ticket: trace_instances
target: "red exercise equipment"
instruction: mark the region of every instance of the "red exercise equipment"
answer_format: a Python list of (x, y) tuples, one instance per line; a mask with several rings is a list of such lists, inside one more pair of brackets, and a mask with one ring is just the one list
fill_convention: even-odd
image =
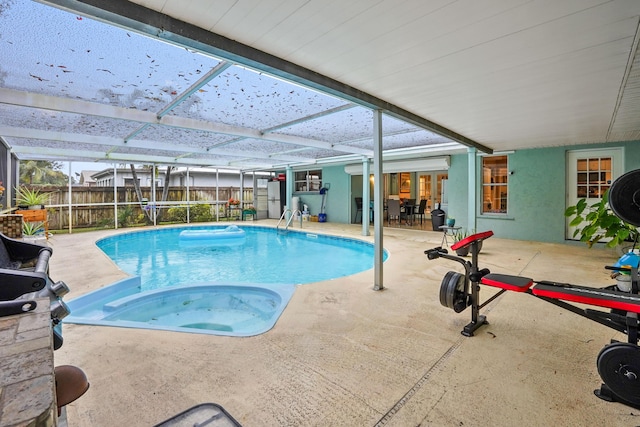
[[(442, 305), (459, 313), (471, 306), (471, 320), (460, 333), (470, 338), (478, 328), (487, 323), (486, 316), (479, 313), (481, 309), (507, 291), (526, 293), (627, 335), (627, 342), (612, 341), (601, 350), (597, 358), (598, 371), (604, 383), (594, 393), (603, 400), (615, 401), (640, 409), (640, 348), (638, 344), (640, 297), (638, 264), (630, 267), (608, 266), (604, 268), (629, 273), (631, 277), (631, 290), (627, 292), (621, 290), (615, 285), (602, 288), (597, 288), (550, 281), (538, 281), (525, 277), (490, 273), (489, 269), (479, 269), (478, 258), (482, 241), (492, 236), (492, 230), (469, 236), (451, 246), (452, 251), (469, 246), (472, 260), (449, 254), (442, 246), (424, 251), (429, 260), (443, 258), (459, 262), (464, 266), (465, 274), (449, 270), (441, 282), (439, 298)], [(609, 202), (614, 213), (624, 221), (640, 228), (640, 169), (623, 175), (612, 184), (609, 196)], [(479, 301), (481, 284), (501, 289), (484, 302)], [(572, 303), (598, 307), (602, 309), (582, 308)]]

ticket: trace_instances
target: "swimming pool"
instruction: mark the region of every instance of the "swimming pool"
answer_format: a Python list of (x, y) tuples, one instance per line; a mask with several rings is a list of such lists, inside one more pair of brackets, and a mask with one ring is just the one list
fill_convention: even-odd
[[(373, 268), (373, 245), (359, 240), (295, 231), (279, 231), (273, 228), (254, 226), (242, 227), (243, 232), (242, 242), (226, 245), (201, 239), (200, 230), (210, 230), (213, 237), (225, 227), (199, 226), (157, 229), (126, 233), (99, 240), (96, 245), (131, 277), (69, 301), (71, 313), (63, 322), (68, 323), (129, 327), (236, 336), (250, 336), (266, 332), (274, 326), (293, 294), (296, 286), (350, 275)], [(181, 244), (180, 233), (186, 230), (198, 232), (188, 245)]]
[(373, 268), (374, 245), (363, 241), (291, 230), (284, 232), (269, 227), (251, 226), (239, 227), (246, 232), (243, 244), (226, 246), (209, 245), (206, 240), (200, 245), (190, 245), (186, 247), (180, 244), (180, 233), (185, 230), (222, 230), (225, 226), (195, 226), (157, 229), (126, 233), (101, 239), (95, 244), (127, 274), (141, 276), (141, 291), (189, 283), (218, 282), (274, 284), (305, 284), (347, 276)]

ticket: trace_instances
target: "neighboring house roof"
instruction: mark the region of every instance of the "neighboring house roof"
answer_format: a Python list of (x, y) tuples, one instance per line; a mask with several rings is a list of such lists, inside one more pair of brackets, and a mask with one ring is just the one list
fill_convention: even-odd
[[(99, 179), (103, 177), (113, 176), (114, 170), (113, 168), (108, 168), (98, 171), (94, 171), (91, 177), (95, 180)], [(127, 168), (117, 168), (116, 172), (118, 175), (123, 174), (131, 174), (131, 170), (128, 166)], [(140, 175), (148, 175), (150, 170), (146, 169), (136, 169), (136, 172)]]
[(80, 184), (85, 185), (90, 185), (95, 184), (96, 180), (91, 177), (99, 171), (83, 170), (80, 172), (80, 176), (79, 180)]
[[(194, 175), (198, 174), (201, 175), (214, 175), (218, 173), (221, 175), (237, 175), (239, 171), (231, 169), (217, 169), (209, 168), (189, 167), (189, 174)], [(91, 177), (95, 180), (104, 177), (113, 176), (113, 168), (107, 168), (100, 171), (92, 171)], [(187, 169), (186, 167), (177, 167), (172, 172), (172, 176), (182, 175), (186, 175)], [(128, 168), (117, 168), (116, 174), (120, 175), (125, 175), (129, 176), (131, 173), (131, 169), (127, 167)], [(149, 169), (139, 168), (135, 168), (138, 175), (143, 176), (149, 175)], [(270, 176), (270, 172), (252, 172), (257, 175)], [(166, 172), (166, 167), (160, 167), (159, 172), (163, 177)]]

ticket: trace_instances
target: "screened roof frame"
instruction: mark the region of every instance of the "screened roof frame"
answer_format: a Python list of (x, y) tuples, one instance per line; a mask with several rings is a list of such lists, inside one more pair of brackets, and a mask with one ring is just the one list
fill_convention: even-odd
[[(0, 67), (3, 77), (0, 82), (0, 137), (20, 159), (42, 159), (108, 162), (138, 162), (233, 168), (244, 170), (271, 170), (324, 163), (338, 163), (373, 156), (373, 113), (370, 107), (309, 88), (194, 49), (177, 46), (113, 26), (26, 0), (17, 0), (15, 15), (6, 10), (0, 13), (3, 29), (22, 29), (17, 32), (2, 30), (1, 36), (5, 43), (0, 52), (9, 61)], [(406, 149), (414, 149), (412, 156), (419, 155), (420, 149), (463, 150), (464, 146), (388, 111), (383, 112), (383, 151), (390, 158), (397, 149), (406, 157)], [(124, 61), (113, 49), (118, 40), (120, 44), (134, 39), (132, 62), (136, 62), (136, 70), (119, 81), (114, 75), (131, 71), (117, 63)], [(40, 29), (27, 38), (20, 11), (36, 8), (28, 28)], [(176, 72), (175, 60), (167, 64), (161, 62), (165, 56), (189, 63)], [(76, 69), (88, 80), (76, 85)], [(52, 51), (59, 52), (48, 61), (40, 56)], [(158, 80), (174, 83), (159, 87)], [(181, 86), (175, 83), (179, 76), (185, 81)], [(67, 35), (52, 40), (51, 34)], [(100, 38), (90, 36), (94, 32), (100, 33)], [(133, 84), (134, 74), (141, 77)]]

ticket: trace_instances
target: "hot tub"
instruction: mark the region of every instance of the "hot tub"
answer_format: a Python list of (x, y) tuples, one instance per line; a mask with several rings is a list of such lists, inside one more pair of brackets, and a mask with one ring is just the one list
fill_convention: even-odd
[(152, 329), (233, 336), (252, 336), (266, 332), (274, 326), (291, 297), (295, 288), (293, 285), (269, 285), (269, 288), (261, 286), (210, 283), (162, 288), (139, 293), (140, 277), (133, 277), (122, 281), (109, 290), (104, 288), (80, 297), (69, 302), (72, 314), (64, 319), (65, 323), (88, 324), (123, 327)]

